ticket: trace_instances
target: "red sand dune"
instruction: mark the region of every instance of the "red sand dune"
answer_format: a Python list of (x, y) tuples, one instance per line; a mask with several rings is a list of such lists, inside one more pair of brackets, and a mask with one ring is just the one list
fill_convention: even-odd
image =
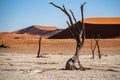
[[(101, 39), (102, 38), (107, 38), (120, 37), (120, 18), (87, 18), (89, 19), (85, 19), (86, 34), (86, 38), (91, 38), (92, 35), (94, 35), (95, 39), (98, 35), (99, 33)], [(68, 28), (64, 30), (59, 33), (54, 35), (48, 38), (57, 39), (62, 39), (69, 38), (73, 38), (73, 35), (72, 37), (70, 30), (69, 32), (69, 28)], [(75, 25), (78, 24), (81, 28), (82, 24), (80, 21), (75, 24)], [(76, 27), (72, 28), (75, 30), (73, 31), (77, 31), (80, 30)]]
[(58, 27), (52, 26), (42, 26), (34, 25), (23, 29), (11, 32), (6, 32), (0, 33), (0, 38), (19, 38), (17, 37), (22, 38), (32, 38), (30, 37), (36, 38), (40, 37), (40, 36), (44, 38), (47, 38), (51, 36), (60, 32), (61, 31), (63, 30), (56, 28)]
[(56, 34), (60, 32), (62, 30), (57, 28), (58, 27), (50, 26), (40, 26), (36, 25), (38, 26), (34, 25), (20, 30), (18, 30), (13, 33), (22, 34), (26, 33), (32, 35), (38, 35), (42, 37), (46, 37), (46, 38)]

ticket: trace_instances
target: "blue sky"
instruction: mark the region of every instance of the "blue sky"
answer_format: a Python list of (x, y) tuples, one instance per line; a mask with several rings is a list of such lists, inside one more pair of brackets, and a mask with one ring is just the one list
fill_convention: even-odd
[(84, 8), (85, 18), (98, 17), (120, 17), (120, 0), (0, 0), (0, 32), (4, 32), (9, 31), (9, 32), (20, 29), (33, 25), (51, 26), (53, 25), (63, 29), (67, 28), (66, 20), (68, 20), (68, 19), (65, 14), (56, 8), (50, 5), (49, 2), (53, 2), (58, 5), (61, 6), (64, 4), (67, 9), (72, 9), (78, 21), (79, 20), (81, 19), (80, 8), (79, 8), (81, 4), (82, 3), (86, 1), (87, 2)]

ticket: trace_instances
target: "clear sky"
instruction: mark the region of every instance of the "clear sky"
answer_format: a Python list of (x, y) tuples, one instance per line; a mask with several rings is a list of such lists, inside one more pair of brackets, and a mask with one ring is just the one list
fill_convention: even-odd
[(65, 14), (56, 8), (50, 5), (49, 2), (53, 2), (58, 5), (61, 6), (64, 4), (67, 9), (72, 9), (78, 21), (79, 20), (81, 19), (80, 8), (79, 8), (81, 4), (82, 3), (86, 1), (87, 2), (84, 8), (85, 18), (98, 17), (120, 17), (120, 0), (0, 0), (0, 32), (12, 31), (20, 29), (33, 25), (51, 26), (53, 25), (63, 29), (67, 28), (66, 20), (68, 20), (68, 19)]

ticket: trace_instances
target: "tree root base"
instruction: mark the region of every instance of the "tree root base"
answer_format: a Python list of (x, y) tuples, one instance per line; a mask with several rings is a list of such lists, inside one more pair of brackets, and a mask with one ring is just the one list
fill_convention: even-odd
[(42, 55), (38, 56), (36, 57), (38, 58), (48, 58), (46, 56)]
[(83, 67), (82, 66), (79, 62), (75, 57), (73, 57), (69, 59), (66, 64), (65, 69), (68, 70), (80, 70), (84, 71), (86, 69)]

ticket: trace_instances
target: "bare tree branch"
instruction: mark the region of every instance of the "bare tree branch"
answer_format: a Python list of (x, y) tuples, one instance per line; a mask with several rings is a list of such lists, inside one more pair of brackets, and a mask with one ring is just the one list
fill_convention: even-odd
[(70, 11), (75, 22), (76, 24), (77, 21), (74, 15), (72, 10), (70, 10)]
[(82, 27), (83, 33), (82, 37), (83, 35), (82, 44), (83, 44), (85, 40), (86, 34), (85, 29), (84, 18), (83, 13), (84, 15), (83, 11), (84, 13), (83, 9), (84, 10), (83, 8), (86, 3), (85, 1), (81, 6), (80, 8), (81, 10), (82, 22)]
[(80, 32), (80, 28), (78, 24), (77, 25), (77, 21), (74, 15), (72, 10), (70, 10), (70, 11), (75, 22), (77, 27), (78, 27), (79, 30), (78, 35)]
[(77, 39), (75, 34), (72, 32), (72, 28), (69, 26), (71, 26), (67, 20), (66, 22), (71, 33), (75, 40), (78, 41), (78, 39)]
[[(60, 7), (51, 2), (50, 3), (50, 4), (64, 12), (68, 17), (70, 22), (71, 26), (68, 27), (74, 27), (74, 25), (72, 19), (70, 15), (67, 11), (64, 5), (63, 4), (63, 8)], [(71, 29), (73, 34), (74, 34), (77, 40), (77, 36), (79, 34), (75, 31), (73, 30), (75, 29)]]
[(64, 5), (63, 4), (63, 8), (60, 7), (51, 2), (50, 3), (50, 4), (59, 9), (63, 11), (68, 17), (72, 26), (73, 26), (73, 23), (71, 17), (67, 11)]

